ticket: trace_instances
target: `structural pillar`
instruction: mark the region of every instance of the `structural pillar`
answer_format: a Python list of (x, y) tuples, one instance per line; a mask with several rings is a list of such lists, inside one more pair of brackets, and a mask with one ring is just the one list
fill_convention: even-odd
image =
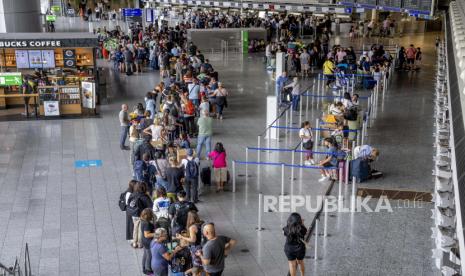
[(34, 32), (42, 32), (42, 27), (40, 9), (40, 0), (0, 0), (0, 33)]

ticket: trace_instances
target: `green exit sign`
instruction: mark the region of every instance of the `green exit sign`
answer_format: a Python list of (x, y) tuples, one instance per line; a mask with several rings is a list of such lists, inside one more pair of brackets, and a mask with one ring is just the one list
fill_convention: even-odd
[(60, 6), (56, 5), (52, 6), (51, 7), (51, 11), (56, 12), (60, 12), (61, 8)]
[(0, 86), (17, 86), (22, 85), (22, 77), (20, 72), (15, 72), (13, 73), (0, 73)]
[(55, 22), (56, 20), (56, 15), (46, 15), (46, 21), (49, 22)]

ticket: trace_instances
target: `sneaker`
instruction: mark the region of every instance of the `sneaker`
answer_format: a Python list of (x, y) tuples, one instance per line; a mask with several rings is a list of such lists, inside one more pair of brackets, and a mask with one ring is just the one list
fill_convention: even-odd
[(312, 165), (310, 161), (309, 162), (308, 160), (304, 162), (304, 165), (307, 166), (311, 166)]
[(317, 181), (322, 182), (323, 182), (329, 179), (328, 178), (327, 176), (323, 176)]
[(310, 160), (309, 161), (311, 165), (315, 165), (315, 161), (312, 159)]

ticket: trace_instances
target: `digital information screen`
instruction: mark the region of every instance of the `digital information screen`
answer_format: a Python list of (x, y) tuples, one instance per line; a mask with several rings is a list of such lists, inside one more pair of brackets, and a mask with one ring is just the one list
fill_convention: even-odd
[(29, 68), (29, 64), (28, 51), (26, 50), (17, 50), (15, 51), (16, 61), (16, 67), (20, 69), (25, 69)]
[(361, 7), (368, 6), (376, 6), (377, 4), (377, 0), (357, 0), (356, 3), (357, 1), (357, 6)]
[(407, 10), (421, 11), (421, 12), (425, 14), (429, 14), (431, 10), (432, 4), (432, 0), (403, 0), (403, 8)]
[(54, 50), (42, 50), (42, 58), (43, 68), (55, 68), (55, 54)]
[(29, 62), (30, 68), (42, 68), (43, 66), (42, 59), (42, 55), (41, 50), (29, 50), (28, 52), (29, 58)]
[(402, 1), (400, 0), (378, 0), (378, 5), (381, 10), (391, 10), (389, 9), (399, 10), (402, 6)]

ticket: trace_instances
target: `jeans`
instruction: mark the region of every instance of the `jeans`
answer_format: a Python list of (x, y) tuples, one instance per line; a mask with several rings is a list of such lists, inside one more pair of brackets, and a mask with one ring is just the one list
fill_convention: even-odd
[(150, 62), (150, 67), (154, 70), (159, 70), (158, 63), (158, 62), (157, 58), (153, 58)]
[(197, 157), (200, 158), (201, 158), (201, 153), (202, 147), (205, 143), (206, 150), (206, 154), (207, 158), (211, 150), (211, 136), (203, 135), (199, 135), (197, 141), (197, 149), (196, 147)]
[(168, 181), (163, 179), (160, 175), (156, 175), (156, 184), (157, 188), (162, 187), (166, 189), (168, 185)]
[(187, 178), (186, 176), (185, 180), (184, 185), (188, 201), (194, 202), (198, 201), (198, 188), (199, 184), (198, 181), (198, 177), (194, 178)]
[(142, 262), (142, 266), (144, 274), (145, 273), (151, 271), (152, 271), (151, 264), (151, 260), (152, 256), (150, 248), (146, 248), (144, 247)]
[(300, 95), (292, 95), (292, 108), (295, 112), (296, 111), (298, 110), (298, 106), (300, 101)]
[(133, 177), (135, 176), (134, 171), (134, 166), (135, 158), (134, 154), (135, 150), (134, 148), (135, 146), (135, 142), (133, 142), (129, 141), (129, 146), (130, 150), (129, 155), (130, 169)]
[(217, 112), (219, 116), (222, 116), (223, 112), (224, 105), (222, 105), (216, 104), (217, 108)]
[(125, 146), (125, 142), (127, 138), (129, 130), (129, 126), (121, 126), (120, 144), (120, 148), (123, 148)]
[(200, 100), (198, 99), (190, 99), (195, 107), (198, 108), (200, 103)]
[(195, 117), (193, 116), (187, 116), (189, 117), (184, 117), (185, 123), (185, 130), (191, 137), (195, 132)]

